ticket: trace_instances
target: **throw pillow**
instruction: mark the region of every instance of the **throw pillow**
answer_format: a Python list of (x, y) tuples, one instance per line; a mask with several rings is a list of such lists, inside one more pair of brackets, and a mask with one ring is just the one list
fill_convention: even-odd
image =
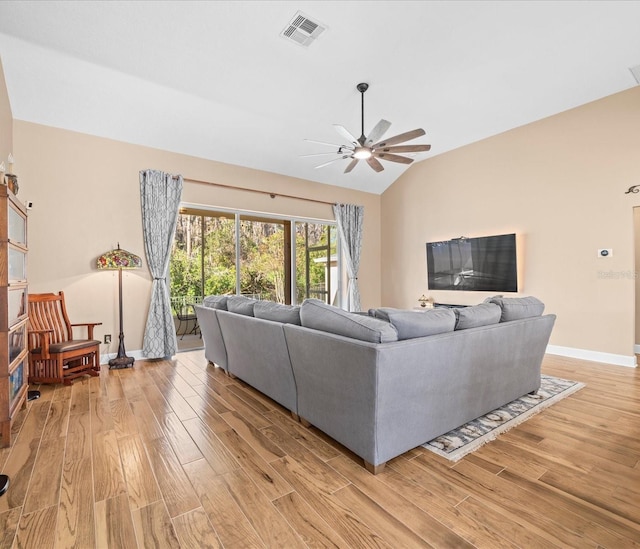
[(374, 343), (382, 343), (398, 340), (397, 330), (387, 322), (364, 315), (355, 314), (327, 304), (317, 299), (310, 298), (305, 300), (300, 309), (301, 325), (306, 327)]
[(502, 311), (499, 305), (492, 303), (484, 303), (474, 306), (454, 309), (456, 320), (455, 330), (459, 330), (500, 323)]
[(438, 308), (425, 311), (393, 311), (388, 313), (390, 323), (398, 330), (398, 339), (401, 340), (428, 336), (453, 331), (456, 323), (456, 318), (452, 309), (446, 308)]
[(223, 310), (227, 310), (227, 298), (230, 296), (224, 295), (212, 295), (204, 298), (202, 304), (207, 307), (217, 309)]
[(255, 303), (253, 311), (255, 317), (258, 318), (285, 323), (300, 325), (301, 324), (300, 315), (300, 307), (261, 300)]
[(494, 297), (491, 302), (500, 306), (502, 310), (500, 322), (504, 322), (539, 316), (541, 316), (544, 310), (544, 305), (541, 301), (534, 297), (510, 298), (502, 298)]
[(231, 312), (248, 316), (254, 316), (254, 306), (257, 300), (251, 299), (244, 296), (229, 296), (227, 300), (227, 310)]

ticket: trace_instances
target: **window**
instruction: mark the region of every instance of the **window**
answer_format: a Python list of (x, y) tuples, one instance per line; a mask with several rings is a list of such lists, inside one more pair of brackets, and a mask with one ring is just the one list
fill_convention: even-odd
[(205, 295), (238, 294), (283, 303), (301, 303), (306, 297), (314, 297), (333, 304), (339, 303), (339, 266), (335, 224), (312, 221), (265, 217), (239, 212), (198, 210), (184, 207), (179, 213), (170, 263), (170, 292), (175, 311), (201, 301)]

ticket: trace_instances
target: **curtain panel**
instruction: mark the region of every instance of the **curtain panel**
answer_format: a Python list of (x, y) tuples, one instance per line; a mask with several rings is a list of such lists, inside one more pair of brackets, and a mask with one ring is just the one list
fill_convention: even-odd
[(151, 299), (143, 342), (143, 353), (148, 358), (163, 358), (173, 356), (177, 350), (177, 343), (167, 282), (167, 275), (183, 185), (182, 175), (175, 176), (156, 170), (140, 170), (140, 179), (143, 233), (147, 260), (153, 279)]
[(360, 294), (358, 284), (358, 274), (362, 244), (363, 227), (364, 207), (350, 204), (334, 204), (333, 209), (337, 224), (338, 232), (342, 246), (342, 250), (346, 265), (348, 278), (347, 293), (347, 303), (346, 309), (349, 311), (361, 311), (361, 305)]

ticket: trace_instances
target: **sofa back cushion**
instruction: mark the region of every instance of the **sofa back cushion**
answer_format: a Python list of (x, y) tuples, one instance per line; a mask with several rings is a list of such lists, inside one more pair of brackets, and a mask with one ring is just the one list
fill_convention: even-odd
[(227, 299), (227, 311), (248, 316), (254, 316), (254, 306), (257, 300), (251, 299), (244, 296), (229, 296)]
[(497, 297), (493, 297), (490, 302), (500, 306), (502, 311), (500, 321), (504, 322), (533, 317), (541, 316), (544, 310), (544, 305), (541, 301), (534, 297), (509, 298)]
[(224, 295), (210, 295), (212, 296), (207, 296), (203, 299), (202, 304), (203, 306), (216, 309), (223, 310), (227, 310), (227, 298), (230, 296)]
[(301, 326), (323, 331), (374, 343), (381, 343), (395, 341), (399, 338), (396, 329), (388, 322), (367, 316), (351, 313), (325, 303), (316, 299), (311, 298), (305, 300), (300, 309)]
[(459, 330), (500, 323), (502, 310), (500, 306), (494, 303), (483, 303), (473, 306), (453, 309), (456, 319), (455, 330)]
[(412, 311), (404, 310), (388, 311), (389, 322), (395, 327), (398, 333), (398, 339), (401, 340), (428, 336), (453, 331), (456, 323), (456, 318), (452, 309), (446, 308), (436, 308), (423, 311)]
[(384, 308), (370, 309), (369, 308), (368, 315), (389, 322), (389, 313), (398, 312), (402, 311), (402, 309), (393, 308), (389, 307), (382, 307)]
[(270, 301), (259, 300), (255, 303), (253, 311), (254, 317), (284, 323), (301, 325), (300, 314), (300, 307), (272, 302)]

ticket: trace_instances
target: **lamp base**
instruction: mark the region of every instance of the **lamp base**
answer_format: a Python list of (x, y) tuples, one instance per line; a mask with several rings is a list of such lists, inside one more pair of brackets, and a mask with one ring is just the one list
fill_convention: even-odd
[(117, 357), (113, 359), (109, 360), (109, 365), (110, 369), (120, 369), (132, 367), (135, 361), (133, 357), (124, 356), (122, 357)]

